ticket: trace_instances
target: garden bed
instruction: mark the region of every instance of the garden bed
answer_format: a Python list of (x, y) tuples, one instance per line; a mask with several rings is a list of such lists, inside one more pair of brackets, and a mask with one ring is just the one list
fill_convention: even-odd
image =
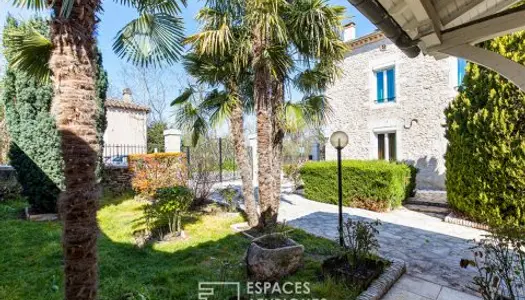
[[(346, 263), (342, 262), (340, 257), (332, 257), (333, 251), (324, 255), (320, 255), (316, 256), (316, 260), (321, 262), (319, 278), (325, 281), (326, 286), (332, 284), (339, 287), (349, 286), (349, 282), (354, 281), (352, 285), (356, 290), (361, 292), (345, 299), (378, 300), (382, 298), (406, 271), (406, 265), (404, 261), (400, 260), (389, 260), (376, 256), (370, 259), (365, 268), (360, 271), (364, 276), (361, 278), (343, 278), (353, 276), (348, 276), (348, 268), (344, 267)], [(254, 228), (250, 228), (247, 223), (237, 223), (230, 226), (235, 231), (241, 233), (250, 240), (256, 239), (267, 234)], [(287, 227), (289, 233), (293, 236), (293, 232), (300, 232), (306, 234), (301, 230)], [(330, 241), (334, 249), (338, 249), (338, 245), (334, 241)], [(333, 273), (337, 273), (342, 276), (339, 278)]]

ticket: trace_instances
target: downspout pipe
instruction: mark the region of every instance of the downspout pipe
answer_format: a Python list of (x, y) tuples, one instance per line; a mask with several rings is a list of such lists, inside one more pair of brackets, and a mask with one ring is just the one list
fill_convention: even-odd
[(419, 55), (420, 51), (419, 47), (417, 45), (417, 41), (412, 40), (402, 29), (377, 0), (347, 0), (355, 7), (379, 29), (399, 48), (409, 57), (413, 58)]

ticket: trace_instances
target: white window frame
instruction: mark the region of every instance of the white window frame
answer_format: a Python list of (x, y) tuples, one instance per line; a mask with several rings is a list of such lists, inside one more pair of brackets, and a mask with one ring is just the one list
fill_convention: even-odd
[[(371, 108), (376, 109), (389, 107), (396, 106), (400, 106), (400, 90), (401, 92), (399, 81), (400, 68), (398, 60), (392, 55), (386, 57), (370, 61), (369, 66), (369, 99), (371, 103)], [(376, 72), (383, 71), (384, 72), (384, 88), (387, 93), (387, 85), (386, 70), (390, 69), (392, 68), (394, 69), (395, 97), (395, 101), (391, 102), (386, 101), (382, 103), (377, 103), (377, 81)]]
[(378, 134), (385, 134), (385, 160), (389, 161), (390, 159), (389, 146), (389, 142), (388, 133), (396, 133), (396, 143), (395, 147), (396, 151), (396, 161), (402, 161), (401, 152), (401, 131), (396, 127), (385, 127), (383, 128), (377, 128), (372, 131), (372, 142), (373, 144), (371, 148), (372, 150), (370, 157), (377, 160), (379, 159)]

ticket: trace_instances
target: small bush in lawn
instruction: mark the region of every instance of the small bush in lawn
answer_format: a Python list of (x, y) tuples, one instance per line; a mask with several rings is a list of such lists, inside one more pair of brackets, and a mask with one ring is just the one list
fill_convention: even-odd
[(153, 197), (158, 189), (178, 185), (182, 186), (187, 184), (187, 161), (184, 153), (156, 153), (152, 154), (138, 154), (130, 155), (128, 159), (129, 163), (129, 168), (132, 174), (132, 186), (135, 192), (140, 195), (149, 198)]
[[(367, 161), (347, 160), (342, 162), (343, 205), (369, 209), (375, 211), (385, 211), (400, 206), (404, 200), (414, 193), (416, 169), (406, 164), (383, 161)], [(299, 171), (303, 182), (306, 197), (314, 201), (337, 204), (338, 200), (337, 177), (337, 162), (333, 161), (324, 162), (306, 162)]]
[(219, 192), (222, 197), (226, 202), (228, 204), (228, 208), (230, 212), (235, 212), (237, 209), (237, 205), (234, 200), (237, 194), (237, 190), (230, 186), (228, 187), (223, 189), (219, 191)]
[(162, 228), (167, 226), (170, 234), (178, 234), (181, 232), (182, 224), (182, 217), (185, 212), (187, 212), (194, 198), (192, 191), (186, 187), (182, 186), (175, 186), (177, 187), (159, 188), (155, 194), (155, 199), (152, 203), (145, 206), (146, 223), (151, 231), (158, 230), (160, 235), (163, 236)]
[(302, 164), (296, 163), (292, 163), (294, 164), (288, 164), (283, 166), (283, 172), (285, 177), (292, 181), (294, 190), (296, 190), (300, 187), (301, 183), (301, 176), (300, 171)]
[(377, 239), (377, 234), (379, 233), (376, 227), (381, 224), (379, 220), (373, 222), (359, 221), (353, 221), (352, 219), (348, 219), (343, 226), (343, 234), (345, 245), (345, 249), (344, 251), (351, 265), (356, 266), (378, 252), (379, 248), (379, 243)]

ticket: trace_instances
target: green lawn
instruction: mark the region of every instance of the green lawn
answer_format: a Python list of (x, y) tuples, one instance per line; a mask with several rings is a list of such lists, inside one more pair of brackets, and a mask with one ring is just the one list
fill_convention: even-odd
[[(100, 286), (100, 299), (197, 299), (198, 281), (247, 281), (244, 259), (244, 254), (250, 242), (245, 237), (232, 231), (229, 225), (243, 221), (240, 216), (212, 215), (196, 214), (187, 220), (184, 231), (189, 235), (189, 240), (157, 243), (142, 249), (137, 248), (134, 244), (133, 232), (141, 227), (142, 204), (129, 197), (104, 200), (98, 214), (100, 230), (99, 246)], [(29, 222), (19, 219), (20, 211), (24, 206), (24, 202), (10, 202), (0, 204), (0, 235), (3, 239), (0, 248), (0, 300), (62, 299), (62, 257), (60, 241), (61, 227), (58, 222), (42, 223)], [(299, 230), (295, 230), (290, 233), (291, 237), (306, 247), (305, 266), (297, 274), (282, 280), (292, 282), (307, 281), (311, 283), (312, 295), (329, 300), (346, 299), (353, 299), (357, 292), (329, 281), (323, 283), (319, 282), (320, 260), (334, 252), (338, 248), (334, 242), (307, 234)], [(215, 299), (226, 299), (229, 297), (219, 295)], [(231, 295), (231, 291), (225, 290), (225, 294)]]

